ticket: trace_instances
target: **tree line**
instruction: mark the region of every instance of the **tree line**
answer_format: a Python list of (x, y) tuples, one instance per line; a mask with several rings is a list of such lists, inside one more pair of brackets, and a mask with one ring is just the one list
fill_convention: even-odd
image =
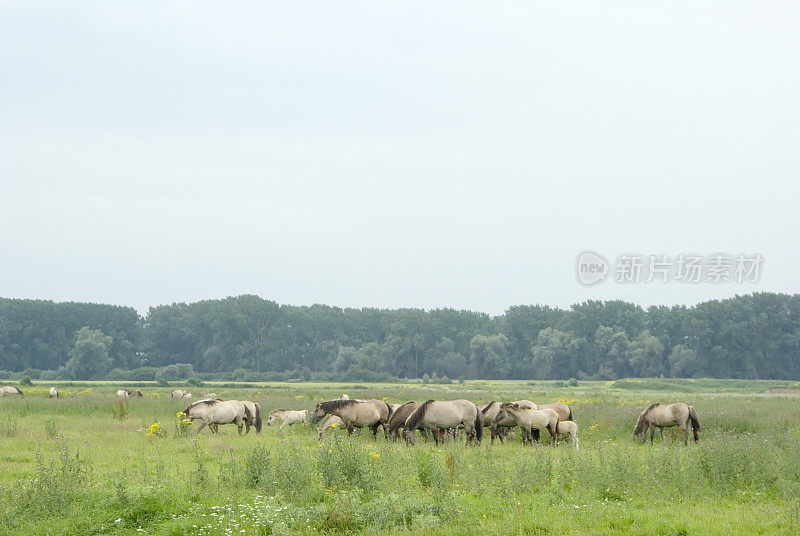
[(701, 303), (695, 306), (652, 306), (646, 309), (623, 301), (587, 301), (564, 309), (538, 305), (514, 306), (495, 318), (480, 312), (449, 309), (354, 309), (322, 305), (302, 306), (283, 305), (251, 295), (151, 307), (143, 318), (131, 307), (0, 298), (0, 370), (22, 372), (57, 379), (168, 377), (175, 380), (193, 374), (242, 380), (285, 379), (292, 378), (313, 379), (390, 380), (394, 378), (576, 379), (607, 379), (656, 376), (800, 379), (800, 295), (757, 293)]

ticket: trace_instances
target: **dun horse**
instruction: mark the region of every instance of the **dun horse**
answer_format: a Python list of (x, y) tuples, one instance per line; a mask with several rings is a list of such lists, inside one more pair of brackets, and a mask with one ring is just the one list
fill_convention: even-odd
[(117, 390), (116, 392), (116, 396), (125, 398), (126, 397), (142, 397), (143, 395), (144, 394), (140, 391), (126, 390)]
[(5, 386), (0, 388), (0, 397), (7, 395), (14, 395), (23, 396), (22, 391), (18, 387), (14, 386)]
[(281, 421), (281, 424), (278, 430), (281, 430), (287, 426), (298, 423), (308, 423), (308, 410), (295, 410), (277, 409), (279, 410), (274, 410), (269, 413), (267, 422), (267, 426), (272, 426), (276, 420)]
[(171, 398), (176, 399), (180, 399), (184, 398), (189, 399), (191, 398), (191, 395), (189, 391), (180, 389), (176, 389), (172, 391), (171, 390), (170, 396)]
[[(491, 428), (491, 444), (493, 444), (495, 438), (499, 438), (502, 444), (504, 442), (504, 438), (509, 429), (517, 426), (517, 421), (501, 408), (501, 403), (493, 401), (482, 408), (484, 426), (489, 425)], [(527, 407), (533, 409), (537, 408), (536, 404), (528, 400), (520, 400), (515, 402), (522, 407)]]
[(49, 397), (47, 398), (59, 398), (59, 394), (58, 390), (54, 387), (51, 387), (49, 391)]
[(216, 425), (221, 424), (236, 423), (239, 435), (241, 435), (243, 426), (245, 419), (252, 419), (252, 414), (242, 401), (234, 400), (223, 401), (215, 399), (205, 399), (192, 403), (184, 410), (185, 418), (191, 420), (201, 420), (202, 422), (197, 432), (198, 433), (207, 425), (213, 433), (217, 433), (217, 429)]
[(515, 419), (522, 432), (523, 445), (528, 444), (532, 444), (534, 437), (532, 431), (535, 430), (547, 429), (550, 433), (553, 440), (553, 446), (557, 446), (558, 413), (552, 409), (532, 409), (528, 407), (523, 407), (517, 403), (512, 402), (502, 404), (501, 409), (505, 410), (511, 417)]
[(408, 418), (405, 423), (404, 436), (407, 442), (413, 445), (415, 436), (414, 432), (421, 427), (431, 431), (436, 445), (442, 441), (442, 430), (457, 429), (463, 425), (468, 442), (475, 440), (479, 443), (482, 439), (483, 425), (483, 415), (474, 403), (461, 399), (450, 401), (441, 401), (429, 400), (420, 405)]
[(684, 437), (684, 443), (688, 446), (688, 429), (690, 422), (692, 428), (695, 444), (699, 439), (698, 433), (700, 426), (697, 416), (693, 407), (683, 403), (676, 403), (668, 405), (662, 405), (659, 403), (655, 403), (642, 412), (637, 422), (634, 432), (634, 436), (640, 436), (643, 442), (646, 440), (647, 430), (650, 429), (650, 439), (652, 444), (656, 427), (662, 429), (666, 427), (678, 426)]
[(318, 423), (325, 415), (332, 414), (338, 416), (342, 421), (350, 437), (354, 428), (371, 428), (375, 437), (378, 427), (383, 426), (385, 432), (392, 409), (384, 402), (379, 400), (349, 400), (339, 399), (318, 403), (313, 411), (312, 423)]

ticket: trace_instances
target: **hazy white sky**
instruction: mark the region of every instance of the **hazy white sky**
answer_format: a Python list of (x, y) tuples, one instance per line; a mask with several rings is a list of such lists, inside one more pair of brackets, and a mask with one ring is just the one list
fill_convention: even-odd
[[(337, 2), (0, 2), (0, 296), (129, 304), (144, 312), (149, 305), (253, 293), (284, 303), (390, 307), (458, 307), (498, 314), (511, 304), (536, 303), (564, 306), (587, 299), (627, 299), (644, 305), (687, 303), (759, 290), (798, 293), (800, 184), (800, 5), (796, 2)], [(589, 289), (576, 283), (575, 259), (583, 249), (595, 249), (612, 259), (621, 253), (761, 253), (765, 258), (758, 285), (616, 284), (610, 280)]]

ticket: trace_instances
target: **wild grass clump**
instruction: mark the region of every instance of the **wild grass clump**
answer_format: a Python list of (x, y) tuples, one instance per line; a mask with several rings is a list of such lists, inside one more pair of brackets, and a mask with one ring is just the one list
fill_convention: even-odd
[(119, 421), (123, 421), (127, 418), (129, 410), (128, 404), (122, 400), (117, 400), (111, 404), (110, 410), (113, 418)]
[(70, 451), (68, 440), (62, 440), (57, 443), (58, 456), (54, 459), (47, 459), (43, 453), (37, 451), (35, 477), (27, 483), (19, 497), (18, 511), (25, 514), (44, 517), (58, 514), (82, 498), (83, 488), (89, 478), (89, 469), (87, 460), (82, 460), (77, 450), (74, 455)]
[(16, 436), (18, 430), (18, 426), (17, 421), (9, 417), (5, 417), (0, 420), (0, 437), (11, 438)]

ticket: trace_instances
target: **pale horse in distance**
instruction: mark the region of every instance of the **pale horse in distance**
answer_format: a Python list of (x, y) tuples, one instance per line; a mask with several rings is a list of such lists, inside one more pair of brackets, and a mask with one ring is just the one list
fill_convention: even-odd
[(16, 395), (23, 396), (22, 391), (18, 387), (14, 386), (5, 386), (0, 388), (0, 397), (7, 395)]
[(180, 399), (184, 398), (187, 399), (191, 399), (191, 395), (189, 391), (180, 389), (175, 389), (170, 393), (170, 397), (174, 399)]
[(49, 397), (47, 398), (59, 398), (59, 394), (58, 390), (54, 387), (51, 387), (49, 391)]

